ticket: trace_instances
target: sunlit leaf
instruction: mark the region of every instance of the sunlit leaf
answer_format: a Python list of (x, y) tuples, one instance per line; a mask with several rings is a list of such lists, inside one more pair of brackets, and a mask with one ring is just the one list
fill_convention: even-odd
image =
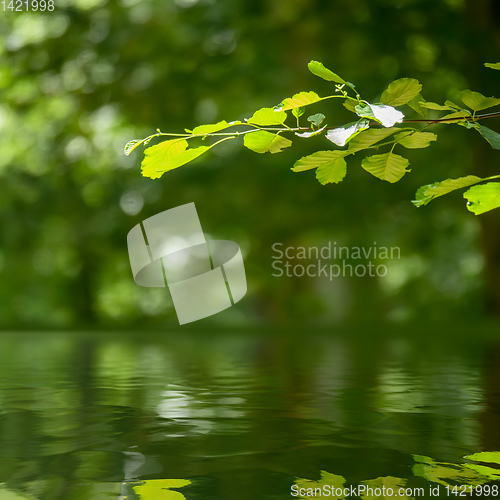
[(427, 108), (423, 106), (426, 102), (424, 98), (423, 98), (421, 94), (418, 94), (418, 95), (409, 101), (408, 100), (407, 105), (417, 113), (424, 118), (426, 118), (428, 113), (428, 109)]
[(308, 67), (311, 73), (323, 79), (328, 81), (332, 81), (341, 84), (346, 84), (346, 81), (336, 74), (327, 68), (320, 62), (314, 60), (309, 62)]
[(433, 133), (427, 132), (420, 132), (402, 132), (396, 135), (394, 139), (397, 139), (399, 144), (409, 149), (416, 149), (425, 148), (429, 146), (431, 142), (437, 140), (437, 135)]
[(293, 143), (288, 139), (281, 136), (281, 135), (259, 130), (259, 131), (248, 133), (244, 136), (244, 144), (247, 148), (259, 153), (263, 153), (267, 152), (274, 153), (279, 153), (284, 148), (290, 147)]
[(127, 143), (124, 148), (124, 152), (127, 156), (137, 147), (144, 142), (144, 138), (143, 140), (132, 140)]
[(369, 127), (369, 120), (360, 120), (357, 122), (352, 123), (327, 131), (326, 138), (335, 144), (341, 147), (343, 146), (358, 134)]
[(371, 128), (362, 132), (350, 141), (349, 146), (349, 151), (354, 152), (362, 150), (367, 148), (388, 137), (396, 132), (400, 131), (402, 129), (395, 127), (388, 128), (379, 128), (377, 129)]
[(355, 113), (355, 108), (357, 105), (358, 104), (357, 101), (349, 99), (347, 99), (343, 102), (343, 106), (350, 111), (354, 113)]
[(358, 116), (368, 118), (374, 119), (379, 122), (385, 127), (392, 127), (396, 123), (402, 122), (404, 115), (403, 113), (390, 106), (363, 103), (356, 106), (355, 110)]
[(402, 156), (390, 152), (385, 154), (369, 156), (369, 157), (363, 159), (361, 167), (379, 179), (392, 183), (399, 181), (405, 174), (405, 173), (411, 171), (407, 168), (410, 162)]
[(417, 96), (422, 91), (422, 86), (416, 79), (410, 78), (402, 78), (392, 82), (382, 94), (381, 101), (384, 104), (394, 106), (399, 106), (407, 103)]
[[(378, 478), (361, 482), (361, 484), (365, 485), (369, 488), (367, 492), (362, 493), (361, 498), (364, 500), (387, 500), (391, 499), (408, 500), (412, 500), (407, 495), (399, 495), (400, 488), (404, 488), (408, 480), (396, 477), (387, 476), (385, 477), (378, 477)], [(377, 495), (374, 493), (380, 493)]]
[(292, 111), (293, 117), (294, 115), (297, 119), (305, 113), (305, 108), (303, 107), (299, 107), (301, 108), (293, 108)]
[(141, 165), (143, 176), (151, 178), (159, 178), (168, 167), (168, 166), (177, 162), (180, 156), (188, 147), (188, 142), (184, 139), (174, 139), (166, 141), (160, 143), (145, 150), (145, 156)]
[(490, 480), (496, 481), (500, 481), (500, 470), (482, 465), (472, 464), (465, 464), (465, 468), (466, 467), (476, 472), (482, 476), (486, 477)]
[(316, 171), (316, 177), (321, 184), (324, 185), (330, 183), (338, 183), (342, 181), (346, 175), (347, 169), (346, 161), (342, 158), (338, 158), (338, 159), (329, 163), (321, 165)]
[(449, 179), (420, 187), (417, 191), (415, 196), (415, 200), (411, 202), (418, 207), (426, 205), (435, 198), (445, 195), (455, 190), (471, 186), (480, 182), (485, 179), (472, 175), (455, 179)]
[(287, 113), (283, 110), (279, 111), (272, 108), (262, 108), (255, 112), (252, 117), (247, 120), (248, 123), (254, 124), (262, 126), (274, 125), (278, 125), (283, 124), (287, 117)]
[(500, 62), (496, 63), (486, 63), (484, 64), (486, 68), (487, 67), (493, 69), (500, 70)]
[(429, 109), (439, 111), (448, 111), (453, 109), (452, 107), (445, 105), (440, 105), (436, 103), (432, 102), (424, 102), (420, 104), (422, 105), (421, 106), (426, 108)]
[(466, 110), (463, 111), (457, 111), (444, 116), (440, 118), (440, 123), (447, 124), (451, 124), (456, 123), (463, 120), (465, 118), (471, 117), (471, 113)]
[(468, 210), (472, 212), (476, 215), (479, 215), (489, 211), (500, 207), (500, 182), (491, 182), (489, 183), (472, 187), (463, 194), (464, 198), (468, 200), (467, 205)]
[(308, 117), (307, 120), (308, 121), (314, 125), (314, 126), (319, 127), (325, 118), (326, 118), (324, 114), (320, 113), (318, 113)]
[(467, 89), (461, 92), (461, 98), (465, 105), (474, 111), (478, 111), (486, 109), (492, 107), (496, 106), (500, 103), (500, 99), (493, 97), (486, 97), (478, 92), (472, 91)]
[(236, 125), (242, 122), (234, 122), (230, 124), (224, 120), (214, 124), (209, 124), (201, 125), (196, 127), (189, 132), (195, 135), (204, 135), (217, 132), (226, 128), (232, 125)]
[(301, 92), (294, 95), (293, 97), (284, 99), (281, 105), (282, 106), (277, 108), (284, 111), (309, 105), (322, 100), (316, 93), (312, 91), (306, 92)]
[(348, 151), (332, 150), (326, 151), (318, 151), (310, 155), (301, 158), (295, 162), (292, 168), (293, 172), (300, 172), (320, 167), (327, 167), (348, 154)]
[(476, 127), (479, 132), (490, 144), (494, 149), (500, 150), (500, 134), (492, 130), (485, 126), (480, 124), (476, 124)]
[(464, 111), (463, 108), (462, 108), (453, 102), (449, 100), (446, 100), (444, 104), (444, 105), (449, 107), (453, 109)]

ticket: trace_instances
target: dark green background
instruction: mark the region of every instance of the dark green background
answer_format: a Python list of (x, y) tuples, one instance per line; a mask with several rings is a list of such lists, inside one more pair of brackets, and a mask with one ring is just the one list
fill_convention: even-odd
[[(356, 85), (366, 99), (376, 99), (389, 82), (404, 75), (421, 80), (424, 98), (437, 102), (455, 99), (464, 87), (490, 95), (498, 94), (499, 74), (482, 66), (500, 59), (500, 9), (494, 0), (261, 1), (125, 0), (118, 2), (57, 0), (54, 12), (2, 12), (0, 16), (0, 191), (0, 326), (7, 328), (66, 328), (87, 325), (119, 328), (126, 324), (161, 328), (178, 323), (166, 290), (140, 288), (132, 282), (125, 237), (131, 227), (155, 213), (188, 202), (195, 202), (204, 230), (213, 237), (236, 240), (243, 249), (249, 290), (245, 300), (202, 325), (333, 324), (367, 321), (406, 323), (440, 320), (479, 321), (500, 313), (499, 212), (477, 217), (468, 212), (459, 192), (418, 210), (409, 203), (419, 185), (470, 173), (492, 175), (498, 172), (498, 156), (477, 133), (454, 126), (435, 126), (439, 139), (426, 150), (406, 151), (412, 170), (398, 185), (390, 185), (368, 175), (354, 158), (343, 184), (320, 186), (312, 172), (294, 173), (289, 170), (297, 158), (332, 145), (322, 137), (309, 140), (295, 138), (293, 147), (278, 155), (254, 153), (236, 144), (225, 144), (193, 163), (154, 180), (140, 177), (141, 148), (126, 158), (121, 151), (128, 140), (148, 135), (158, 128), (178, 133), (197, 124), (248, 117), (259, 107), (271, 106), (301, 90), (313, 90), (323, 96), (331, 92), (331, 85), (309, 74), (306, 63), (316, 58)], [(402, 259), (391, 264), (387, 279), (350, 279), (272, 278), (271, 244), (321, 245), (328, 241), (347, 246), (400, 246)], [(329, 101), (310, 110), (326, 112), (329, 126), (352, 120), (337, 102)], [(131, 199), (144, 201), (142, 210), (131, 217), (120, 208)], [(488, 126), (499, 129), (499, 119), (488, 121)]]

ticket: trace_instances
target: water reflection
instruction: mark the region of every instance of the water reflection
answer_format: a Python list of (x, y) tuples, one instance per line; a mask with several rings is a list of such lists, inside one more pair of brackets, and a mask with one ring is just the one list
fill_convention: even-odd
[(489, 435), (483, 422), (499, 421), (499, 396), (488, 390), (491, 363), (497, 363), (498, 344), (465, 337), (444, 349), (423, 336), (403, 338), (346, 335), (207, 333), (190, 333), (180, 336), (160, 334), (41, 333), (0, 335), (0, 498), (72, 499), (145, 498), (181, 500), (285, 498), (297, 478), (316, 483), (321, 471), (358, 483), (392, 477), (405, 483), (459, 480), (477, 484), (499, 480), (498, 462), (464, 461), (464, 457), (485, 450), (500, 450), (496, 435)]

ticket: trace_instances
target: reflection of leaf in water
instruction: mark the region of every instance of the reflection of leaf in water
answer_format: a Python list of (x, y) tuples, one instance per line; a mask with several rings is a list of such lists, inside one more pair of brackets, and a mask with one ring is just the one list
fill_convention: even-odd
[[(482, 452), (471, 455), (465, 456), (466, 459), (477, 462), (482, 462), (496, 464), (500, 464), (500, 452)], [(483, 465), (471, 464), (465, 464), (465, 466), (477, 472), (482, 475), (487, 477), (491, 480), (500, 480), (500, 469), (487, 466)]]
[(482, 462), (499, 464), (500, 466), (500, 451), (495, 451), (497, 452), (482, 452), (471, 455), (465, 456), (466, 459), (478, 462)]
[(453, 486), (456, 484), (450, 484), (448, 481), (462, 485), (480, 485), (489, 481), (488, 477), (464, 465), (454, 464), (434, 461), (432, 458), (418, 455), (413, 455), (414, 460), (418, 463), (413, 466), (412, 470), (414, 475), (447, 486)]
[(173, 490), (170, 488), (181, 488), (192, 483), (190, 482), (192, 481), (180, 479), (159, 479), (155, 480), (149, 480), (132, 483), (134, 492), (138, 495), (141, 500), (186, 500), (186, 497), (181, 493)]
[[(320, 480), (316, 481), (307, 479), (299, 478), (295, 479), (295, 484), (298, 488), (302, 489), (303, 488), (307, 490), (311, 489), (313, 491), (317, 488), (323, 491), (323, 487), (327, 486), (329, 491), (335, 490), (338, 488), (343, 488), (346, 481), (343, 476), (337, 475), (332, 474), (325, 471), (321, 471), (321, 476)], [(328, 495), (331, 500), (343, 500), (347, 497), (343, 496)], [(300, 498), (309, 498), (307, 497), (297, 497)]]
[(367, 481), (363, 481), (360, 483), (366, 485), (374, 490), (378, 488), (382, 489), (382, 491), (390, 492), (392, 490), (393, 495), (379, 495), (363, 494), (362, 497), (363, 499), (368, 500), (392, 499), (394, 498), (402, 500), (410, 500), (410, 497), (398, 495), (399, 488), (405, 488), (407, 480), (400, 478), (388, 476), (386, 477), (381, 477)]

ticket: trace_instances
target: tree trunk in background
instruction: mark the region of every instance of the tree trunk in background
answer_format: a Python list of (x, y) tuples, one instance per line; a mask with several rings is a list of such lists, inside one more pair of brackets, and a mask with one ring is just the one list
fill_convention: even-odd
[[(468, 78), (472, 90), (483, 92), (487, 95), (492, 95), (484, 89), (498, 88), (499, 73), (493, 70), (489, 71), (482, 71), (484, 62), (498, 62), (500, 50), (500, 6), (498, 0), (467, 0), (466, 18), (466, 25), (470, 34), (467, 58), (463, 69)], [(486, 309), (486, 313), (492, 316), (500, 317), (500, 209), (479, 216), (481, 228), (484, 263), (484, 301)], [(474, 151), (474, 169), (478, 176), (485, 177), (497, 174), (500, 163), (499, 152), (486, 145), (478, 144)], [(487, 126), (499, 131), (500, 119), (489, 120)], [(488, 60), (483, 60), (486, 54), (495, 54)]]

